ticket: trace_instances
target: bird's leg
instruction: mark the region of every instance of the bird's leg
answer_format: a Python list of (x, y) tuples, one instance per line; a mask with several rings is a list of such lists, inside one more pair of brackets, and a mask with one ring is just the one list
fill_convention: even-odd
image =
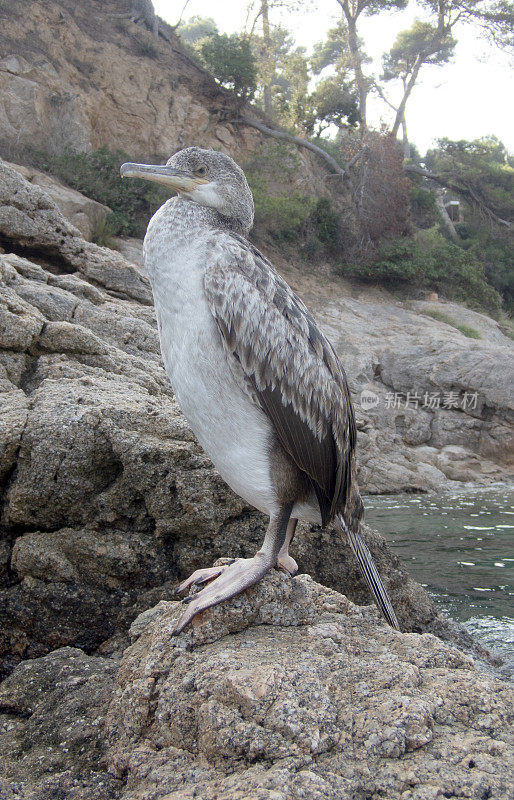
[(290, 518), (287, 527), (285, 539), (277, 558), (276, 567), (292, 576), (298, 572), (298, 563), (289, 554), (288, 550), (295, 533), (298, 520), (294, 518)]
[[(288, 524), (293, 504), (289, 503), (282, 506), (277, 513), (271, 516), (269, 524), (262, 547), (253, 558), (245, 559), (241, 558), (235, 560), (230, 564), (212, 569), (221, 571), (206, 587), (196, 594), (186, 598), (187, 608), (179, 619), (171, 635), (177, 635), (186, 627), (196, 614), (235, 596), (256, 583), (276, 565), (277, 559), (285, 541), (288, 528)], [(210, 579), (204, 575), (198, 575), (198, 583)], [(191, 586), (190, 578), (181, 585)]]

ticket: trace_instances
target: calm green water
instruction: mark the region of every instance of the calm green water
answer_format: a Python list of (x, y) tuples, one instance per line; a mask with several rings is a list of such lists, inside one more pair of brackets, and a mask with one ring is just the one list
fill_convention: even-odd
[(365, 496), (366, 522), (384, 533), (391, 547), (402, 560), (412, 577), (427, 588), (443, 612), (460, 622), (485, 646), (498, 652), (507, 660), (514, 672), (514, 487), (499, 485), (494, 487), (466, 489), (458, 492), (426, 495)]

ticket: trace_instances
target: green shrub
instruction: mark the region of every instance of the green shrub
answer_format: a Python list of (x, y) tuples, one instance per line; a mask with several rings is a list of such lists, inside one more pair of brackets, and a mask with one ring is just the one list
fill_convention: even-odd
[(158, 49), (152, 42), (145, 39), (134, 39), (133, 48), (136, 55), (143, 57), (152, 59), (156, 59), (158, 55)]
[(472, 327), (465, 324), (455, 324), (455, 327), (464, 335), (469, 338), (478, 339), (482, 339), (481, 334), (477, 330)]
[(433, 192), (421, 186), (417, 183), (412, 183), (410, 190), (410, 202), (411, 218), (415, 225), (420, 228), (428, 228), (433, 226), (438, 220), (438, 213)]
[(436, 210), (435, 198), (433, 192), (416, 184), (412, 184), (410, 191), (410, 196), (411, 204), (417, 208), (418, 210), (428, 212)]
[(54, 155), (33, 151), (30, 160), (33, 165), (56, 176), (73, 188), (91, 198), (108, 206), (113, 212), (109, 217), (110, 235), (143, 236), (150, 216), (173, 194), (161, 186), (141, 180), (130, 180), (122, 181), (119, 172), (120, 165), (125, 161), (131, 161), (130, 155), (121, 150), (111, 151), (104, 146), (91, 153), (82, 153), (71, 151), (61, 155)]
[(332, 207), (329, 199), (302, 195), (297, 192), (291, 195), (270, 195), (266, 180), (261, 175), (247, 171), (247, 178), (254, 197), (255, 211), (255, 225), (264, 227), (279, 241), (295, 241), (306, 258), (313, 260), (322, 255), (335, 255), (341, 246), (341, 233), (339, 215)]
[(292, 241), (297, 237), (300, 226), (310, 215), (315, 205), (315, 199), (311, 197), (306, 197), (296, 193), (292, 195), (272, 195), (268, 193), (267, 183), (261, 176), (250, 173), (246, 175), (253, 194), (255, 207), (255, 222), (266, 227), (276, 239)]
[(494, 231), (489, 228), (482, 226), (471, 231), (465, 243), (469, 253), (483, 265), (485, 275), (488, 281), (502, 296), (505, 309), (509, 314), (514, 314), (514, 236), (511, 231)]
[(205, 67), (221, 84), (234, 91), (241, 100), (251, 100), (257, 87), (257, 65), (251, 49), (250, 41), (247, 36), (236, 34), (227, 35), (214, 33), (203, 40), (199, 46), (200, 55)]
[(319, 198), (311, 214), (310, 219), (317, 239), (324, 247), (327, 252), (331, 254), (336, 254), (339, 250), (341, 246), (341, 239), (340, 216), (332, 207), (330, 200), (327, 198)]
[(103, 218), (99, 219), (92, 234), (91, 240), (98, 245), (102, 247), (107, 247), (111, 249), (115, 249), (115, 243), (113, 237), (116, 226), (115, 220), (111, 219), (114, 215), (110, 214)]
[(447, 297), (485, 309), (492, 313), (496, 313), (502, 304), (497, 291), (487, 283), (482, 266), (472, 253), (445, 239), (436, 227), (419, 231), (415, 238), (399, 238), (386, 241), (379, 247), (376, 260), (365, 264), (342, 268), (342, 273), (365, 280), (390, 285), (406, 283), (439, 291)]

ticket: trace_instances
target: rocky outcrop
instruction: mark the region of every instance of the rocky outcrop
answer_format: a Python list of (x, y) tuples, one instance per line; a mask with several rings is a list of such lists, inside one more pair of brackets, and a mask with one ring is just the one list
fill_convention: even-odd
[[(319, 281), (296, 271), (283, 273), (312, 310), (342, 357), (353, 395), (357, 414), (359, 478), (361, 484), (370, 492), (389, 492), (434, 489), (445, 484), (445, 480), (478, 482), (512, 478), (514, 446), (513, 436), (514, 406), (511, 387), (514, 381), (513, 344), (494, 320), (452, 303), (437, 303), (437, 310), (454, 324), (431, 318), (426, 312), (433, 312), (435, 304), (402, 302), (382, 291), (348, 286), (329, 278)], [(467, 324), (479, 338), (469, 338), (454, 325)]]
[(99, 227), (111, 212), (108, 207), (89, 198), (59, 181), (50, 175), (31, 167), (6, 162), (6, 166), (13, 168), (31, 183), (40, 186), (53, 200), (63, 215), (74, 227), (78, 229), (82, 237), (89, 241), (92, 240)]
[[(192, 145), (222, 149), (241, 163), (254, 156), (261, 144), (270, 142), (253, 128), (235, 120), (240, 110), (233, 94), (225, 90), (197, 64), (168, 25), (160, 23), (161, 36), (156, 40), (150, 32), (130, 21), (131, 4), (126, 0), (92, 0), (82, 3), (71, 0), (32, 0), (29, 14), (19, 1), (1, 7), (2, 37), (0, 43), (0, 155), (11, 161), (17, 161), (28, 150), (40, 150), (61, 154), (70, 150), (89, 151), (105, 145), (114, 150), (122, 147), (134, 161), (152, 156), (157, 160), (167, 157), (181, 147)], [(326, 196), (325, 171), (303, 150), (294, 157), (294, 168), (287, 175), (288, 188), (308, 195)], [(276, 171), (271, 164), (271, 179)]]
[(445, 797), (508, 800), (514, 788), (511, 765), (514, 754), (510, 732), (514, 696), (510, 685), (487, 674), (468, 655), (428, 634), (399, 634), (386, 626), (372, 607), (356, 607), (347, 598), (302, 576), (292, 579), (275, 572), (241, 596), (203, 614), (194, 626), (177, 638), (169, 638), (181, 604), (163, 601), (138, 617), (131, 627), (132, 642), (120, 660), (87, 656), (78, 649), (65, 648), (19, 666), (0, 688), (2, 797), (22, 800), (64, 797), (74, 800), (188, 800), (232, 800), (252, 797), (256, 800), (342, 800), (364, 796), (373, 800), (425, 800)]

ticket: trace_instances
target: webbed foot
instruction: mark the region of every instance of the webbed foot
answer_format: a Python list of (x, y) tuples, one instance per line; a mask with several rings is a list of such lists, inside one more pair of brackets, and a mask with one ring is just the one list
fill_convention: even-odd
[(177, 592), (185, 591), (188, 587), (211, 581), (207, 586), (197, 593), (186, 597), (182, 602), (188, 606), (179, 619), (171, 635), (175, 636), (182, 632), (196, 614), (233, 597), (257, 583), (273, 566), (266, 554), (258, 552), (253, 558), (246, 559), (240, 558), (232, 561), (231, 563), (206, 569), (198, 570), (178, 587)]
[(286, 573), (292, 577), (297, 574), (299, 568), (297, 562), (289, 554), (285, 553), (281, 554), (277, 557), (276, 568)]
[(181, 594), (194, 586), (198, 586), (216, 578), (225, 570), (228, 565), (234, 563), (235, 559), (223, 559), (224, 563), (208, 568), (199, 569), (193, 572), (189, 577), (176, 587), (173, 593), (175, 595)]

